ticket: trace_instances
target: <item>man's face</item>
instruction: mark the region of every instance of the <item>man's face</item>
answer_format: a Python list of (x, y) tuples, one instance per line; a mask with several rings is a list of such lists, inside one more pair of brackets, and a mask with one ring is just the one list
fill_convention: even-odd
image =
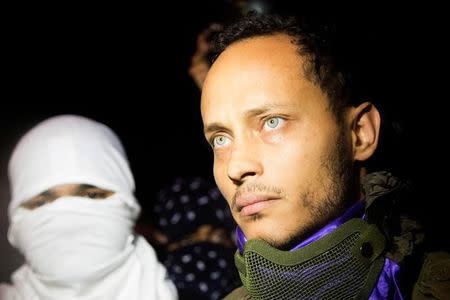
[(323, 91), (302, 75), (302, 58), (297, 52), (297, 48), (285, 34), (248, 39), (232, 44), (218, 58), (209, 72), (203, 88), (201, 108), (206, 137), (213, 147), (214, 157), (214, 176), (219, 187), (230, 207), (234, 218), (248, 239), (260, 238), (279, 248), (288, 248), (295, 242), (316, 230), (338, 215), (346, 205), (345, 201), (354, 201), (347, 196), (352, 166), (351, 137), (345, 126), (339, 126), (329, 107), (329, 100)]
[(114, 194), (114, 192), (107, 190), (99, 188), (95, 186), (84, 184), (62, 184), (49, 189), (39, 194), (25, 202), (20, 205), (23, 207), (29, 209), (34, 209), (54, 201), (61, 197), (68, 196), (73, 196), (84, 197), (94, 199), (105, 199), (110, 196)]

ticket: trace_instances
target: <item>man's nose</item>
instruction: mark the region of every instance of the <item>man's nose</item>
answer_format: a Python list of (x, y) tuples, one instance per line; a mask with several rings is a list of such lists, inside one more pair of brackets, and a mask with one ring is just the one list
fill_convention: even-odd
[(234, 144), (230, 157), (228, 165), (228, 176), (235, 184), (240, 185), (246, 181), (254, 177), (261, 175), (263, 171), (263, 167), (261, 163), (260, 157), (260, 153), (258, 153), (257, 148), (255, 144), (249, 141), (245, 142), (241, 141)]

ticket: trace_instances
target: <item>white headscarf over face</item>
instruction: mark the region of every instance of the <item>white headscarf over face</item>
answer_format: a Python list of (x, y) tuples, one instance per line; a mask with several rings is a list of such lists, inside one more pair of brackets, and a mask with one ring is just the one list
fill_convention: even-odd
[[(134, 196), (134, 181), (124, 150), (118, 137), (105, 125), (80, 116), (66, 115), (51, 118), (37, 125), (20, 140), (14, 151), (9, 164), (9, 174), (12, 198), (9, 208), (10, 224), (8, 235), (10, 242), (24, 254), (27, 263), (14, 273), (12, 278), (14, 293), (20, 299), (172, 299), (177, 297), (173, 284), (167, 280), (165, 269), (157, 260), (153, 249), (140, 237), (134, 238), (133, 225), (141, 209)], [(64, 196), (32, 210), (19, 206), (31, 198), (47, 190), (65, 184), (86, 184), (114, 192), (112, 196), (105, 199), (93, 199), (75, 196)], [(0, 288), (0, 299), (5, 288)]]

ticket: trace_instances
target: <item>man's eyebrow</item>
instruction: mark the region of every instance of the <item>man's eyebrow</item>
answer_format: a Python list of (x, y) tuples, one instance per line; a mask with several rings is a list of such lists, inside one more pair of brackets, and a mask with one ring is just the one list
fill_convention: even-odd
[[(290, 108), (294, 105), (276, 104), (264, 104), (259, 107), (250, 109), (244, 112), (244, 116), (247, 118), (250, 118), (262, 115), (272, 110), (277, 109), (283, 109)], [(209, 124), (204, 127), (204, 134), (206, 135), (209, 133), (219, 131), (229, 131), (227, 127), (222, 124), (218, 122), (214, 122), (214, 123)]]
[(246, 118), (250, 118), (255, 117), (266, 114), (268, 112), (275, 109), (286, 108), (288, 108), (292, 106), (293, 105), (274, 104), (265, 104), (260, 107), (255, 108), (247, 110), (244, 114)]
[(204, 133), (205, 135), (212, 132), (221, 131), (228, 131), (228, 130), (223, 124), (217, 122), (209, 124), (204, 127)]

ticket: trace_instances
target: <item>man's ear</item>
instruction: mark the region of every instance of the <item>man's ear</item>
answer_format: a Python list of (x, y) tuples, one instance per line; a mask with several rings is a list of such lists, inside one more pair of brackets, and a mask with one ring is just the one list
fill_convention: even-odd
[(378, 109), (372, 104), (368, 102), (364, 102), (357, 107), (353, 107), (350, 115), (351, 121), (352, 138), (353, 152), (353, 157), (355, 161), (364, 161), (371, 157), (377, 147), (379, 136), (381, 118)]

